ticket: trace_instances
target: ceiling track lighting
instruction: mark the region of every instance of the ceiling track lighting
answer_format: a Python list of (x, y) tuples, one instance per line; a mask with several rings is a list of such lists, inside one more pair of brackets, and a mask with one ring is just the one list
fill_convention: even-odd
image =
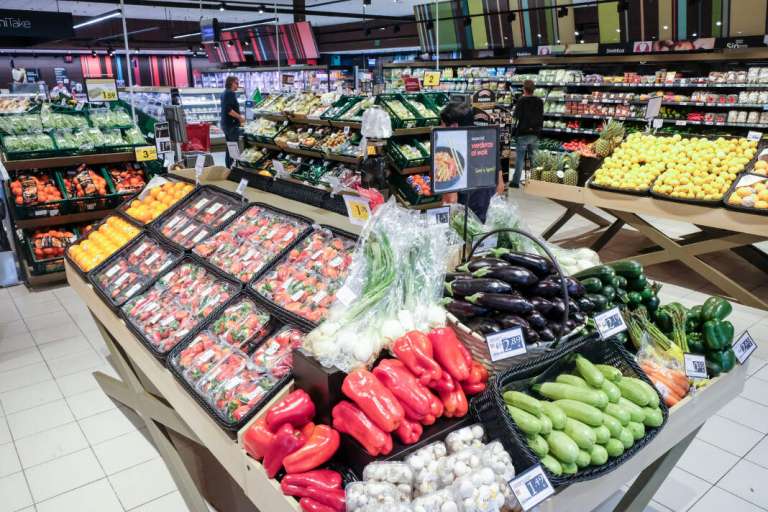
[(226, 7), (226, 4), (223, 2), (222, 1), (219, 5), (219, 11), (225, 11)]
[(564, 6), (559, 8), (558, 9), (557, 14), (558, 18), (563, 18), (567, 16), (568, 14), (568, 8)]
[(120, 16), (122, 12), (120, 9), (116, 9), (91, 18), (87, 20), (74, 25), (73, 24), (73, 29), (76, 29), (97, 23), (116, 17)]

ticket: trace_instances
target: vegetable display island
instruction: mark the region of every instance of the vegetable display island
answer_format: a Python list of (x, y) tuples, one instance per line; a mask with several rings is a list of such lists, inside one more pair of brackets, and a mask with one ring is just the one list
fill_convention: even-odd
[[(66, 272), (69, 283), (90, 310), (110, 352), (112, 362), (120, 376), (119, 380), (96, 371), (95, 378), (108, 396), (136, 412), (146, 424), (149, 434), (167, 465), (189, 509), (195, 512), (208, 512), (205, 498), (221, 510), (299, 511), (300, 507), (295, 498), (284, 496), (277, 480), (268, 478), (263, 466), (246, 453), (243, 436), (250, 426), (266, 415), (269, 408), (293, 390), (295, 382), (289, 381), (258, 409), (254, 417), (236, 432), (227, 431), (180, 382), (163, 362), (154, 356), (68, 260)], [(737, 396), (743, 388), (747, 369), (740, 366), (712, 380), (709, 385), (671, 407), (665, 427), (633, 457), (597, 479), (560, 488), (555, 495), (540, 505), (538, 509), (548, 511), (593, 510), (633, 478), (640, 474), (616, 510), (643, 510), (705, 421), (715, 414), (723, 404)], [(310, 217), (316, 222), (355, 233), (361, 231), (342, 216), (250, 188), (243, 194), (248, 200), (276, 206), (295, 215)], [(226, 169), (208, 168), (202, 182), (231, 191), (237, 185), (226, 180)], [(231, 501), (223, 505), (218, 501), (226, 488), (230, 500), (241, 499), (236, 505)], [(192, 176), (193, 170), (179, 172), (186, 177)], [(204, 179), (215, 173), (220, 179)], [(331, 405), (318, 403), (316, 407), (323, 408)]]

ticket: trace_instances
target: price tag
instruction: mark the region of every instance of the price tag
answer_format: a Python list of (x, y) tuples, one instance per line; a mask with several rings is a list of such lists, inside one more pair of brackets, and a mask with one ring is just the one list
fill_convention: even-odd
[(744, 364), (751, 355), (757, 348), (757, 344), (756, 343), (748, 331), (745, 331), (732, 346), (735, 355), (740, 364)]
[(82, 101), (78, 101), (75, 107), (75, 110), (79, 112), (80, 110), (81, 112), (84, 106), (84, 104)]
[(349, 134), (350, 130), (350, 126), (344, 126), (343, 131), (344, 134), (347, 135)]
[(242, 178), (239, 183), (236, 189), (236, 193), (242, 196), (243, 196), (246, 188), (248, 184), (248, 179), (246, 178)]
[(441, 75), (439, 71), (428, 71), (424, 73), (423, 85), (426, 87), (435, 87), (439, 85), (440, 81), (440, 77)]
[(348, 286), (346, 284), (336, 292), (335, 299), (342, 303), (344, 305), (348, 307), (354, 302), (357, 297), (356, 293)]
[(555, 493), (554, 489), (543, 470), (542, 465), (536, 465), (509, 482), (509, 486), (524, 511), (528, 511), (532, 509)]
[(286, 172), (283, 163), (278, 160), (273, 159), (272, 164), (275, 171), (275, 178), (285, 178), (289, 176), (289, 173)]
[(174, 163), (175, 158), (175, 154), (173, 151), (169, 151), (162, 154), (165, 167), (170, 168)]
[(706, 361), (705, 356), (688, 353), (684, 353), (685, 372), (688, 377), (694, 379), (706, 379), (708, 376), (706, 368)]
[(240, 151), (238, 142), (234, 141), (230, 141), (226, 143), (228, 152), (230, 157), (234, 160), (240, 160)]
[(488, 346), (491, 359), (494, 362), (502, 360), (526, 353), (526, 348), (522, 328), (515, 327), (510, 329), (487, 335), (486, 340)]
[(618, 307), (615, 307), (599, 314), (594, 317), (595, 322), (602, 339), (607, 339), (628, 329)]
[(202, 175), (206, 158), (204, 154), (201, 154), (196, 157), (195, 170), (196, 180), (199, 181), (199, 177)]
[(348, 214), (349, 219), (352, 224), (361, 226), (366, 224), (370, 217), (371, 213), (369, 202), (365, 199), (361, 197), (348, 195), (343, 195)]
[(117, 92), (114, 90), (105, 90), (101, 92), (101, 98), (105, 101), (116, 101), (117, 99)]
[(754, 131), (749, 131), (747, 136), (748, 140), (753, 141), (760, 141), (763, 135), (763, 133), (762, 132)]
[(147, 161), (153, 161), (158, 159), (156, 146), (141, 146), (134, 149), (136, 161), (140, 162)]
[(426, 210), (426, 214), (430, 223), (437, 224), (446, 224), (449, 222), (450, 206), (444, 206), (446, 207), (435, 208)]
[(687, 124), (687, 122), (682, 120), (679, 120), (675, 122), (676, 127), (677, 126), (686, 126)]

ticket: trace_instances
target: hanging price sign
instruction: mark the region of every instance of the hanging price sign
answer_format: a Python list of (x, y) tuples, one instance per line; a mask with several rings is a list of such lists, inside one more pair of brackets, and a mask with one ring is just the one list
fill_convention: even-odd
[(236, 189), (236, 193), (244, 197), (244, 193), (246, 188), (248, 184), (248, 179), (246, 178), (242, 178), (239, 183)]
[(438, 71), (428, 71), (424, 73), (423, 85), (426, 87), (434, 87), (439, 85), (440, 81), (441, 73)]
[(599, 314), (594, 317), (597, 329), (600, 334), (602, 339), (607, 339), (611, 337), (627, 330), (627, 326), (618, 307), (616, 307)]
[(508, 483), (509, 486), (524, 511), (528, 511), (532, 509), (554, 494), (554, 489), (540, 465), (536, 465)]
[(361, 226), (366, 224), (370, 217), (371, 213), (370, 206), (368, 200), (357, 196), (347, 195), (343, 195), (348, 214), (349, 219), (352, 224)]
[(157, 148), (154, 146), (141, 146), (134, 149), (135, 157), (136, 161), (140, 162), (157, 160), (158, 157), (157, 152)]
[(240, 160), (240, 151), (238, 142), (234, 141), (230, 141), (226, 143), (228, 152), (230, 157), (234, 160)]
[(744, 364), (747, 360), (757, 348), (757, 344), (756, 343), (748, 331), (745, 331), (732, 346), (735, 355), (740, 364)]
[(758, 131), (749, 131), (747, 137), (748, 140), (753, 141), (760, 141), (763, 135), (763, 133)]
[(525, 344), (522, 328), (518, 327), (487, 335), (486, 340), (492, 361), (495, 362), (526, 353), (527, 351)]

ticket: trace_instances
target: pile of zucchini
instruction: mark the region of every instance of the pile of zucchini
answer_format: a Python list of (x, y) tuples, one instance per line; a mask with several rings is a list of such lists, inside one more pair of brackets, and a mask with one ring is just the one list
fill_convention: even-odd
[(554, 382), (535, 384), (530, 389), (542, 399), (517, 391), (506, 391), (502, 395), (510, 416), (520, 430), (526, 435), (528, 446), (553, 475), (572, 475), (584, 468), (603, 465), (611, 458), (619, 457), (637, 441), (645, 436), (645, 427), (660, 427), (664, 420), (659, 404), (660, 398), (656, 390), (644, 381), (633, 377), (626, 377), (616, 368), (608, 365), (594, 364), (581, 355), (575, 355), (575, 374), (565, 373), (558, 375)]

